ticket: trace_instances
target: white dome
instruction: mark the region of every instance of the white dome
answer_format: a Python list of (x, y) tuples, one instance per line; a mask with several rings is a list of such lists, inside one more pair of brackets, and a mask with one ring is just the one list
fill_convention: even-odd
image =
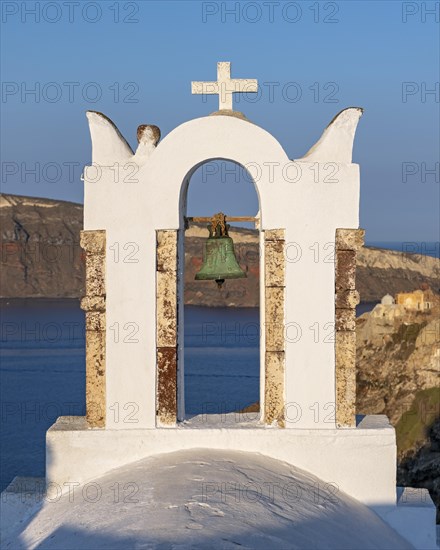
[(393, 297), (389, 294), (386, 294), (386, 295), (382, 297), (381, 302), (382, 305), (391, 305), (395, 303), (395, 301)]
[(231, 549), (238, 547), (256, 550), (272, 548), (299, 549), (373, 549), (402, 550), (412, 547), (365, 505), (341, 492), (308, 473), (285, 463), (255, 453), (201, 449), (191, 449), (147, 458), (116, 469), (89, 484), (89, 492), (77, 486), (70, 502), (68, 493), (55, 502), (46, 502), (34, 517), (19, 525), (18, 533), (4, 541), (4, 548), (35, 548), (56, 549), (77, 548), (90, 549), (116, 548), (120, 549), (199, 548)]

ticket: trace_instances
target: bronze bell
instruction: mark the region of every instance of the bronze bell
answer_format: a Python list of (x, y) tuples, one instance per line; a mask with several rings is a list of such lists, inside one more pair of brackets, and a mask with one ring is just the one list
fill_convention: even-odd
[(225, 223), (225, 216), (222, 212), (213, 216), (211, 224), (207, 226), (209, 230), (209, 236), (205, 244), (204, 262), (200, 270), (195, 276), (195, 280), (215, 280), (220, 289), (226, 279), (244, 278), (248, 276), (240, 267), (235, 256), (233, 241), (228, 235), (229, 225)]

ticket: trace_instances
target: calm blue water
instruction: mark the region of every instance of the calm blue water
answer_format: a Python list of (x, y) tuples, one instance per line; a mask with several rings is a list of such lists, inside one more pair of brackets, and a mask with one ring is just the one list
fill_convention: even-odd
[(77, 301), (20, 300), (7, 305), (2, 301), (0, 310), (1, 318), (0, 386), (1, 410), (0, 438), (1, 444), (1, 488), (8, 484), (15, 475), (34, 476), (44, 475), (45, 432), (59, 415), (83, 415), (85, 411), (85, 359), (84, 316)]
[(440, 241), (406, 241), (402, 242), (392, 241), (367, 241), (365, 245), (375, 247), (388, 249), (406, 253), (413, 253), (427, 255), (436, 258), (440, 258)]
[(241, 409), (259, 400), (259, 371), (260, 367), (259, 350), (260, 333), (258, 308), (205, 308), (186, 306), (185, 311), (185, 402), (187, 414), (229, 412)]
[[(43, 476), (45, 467), (45, 433), (60, 415), (85, 415), (85, 358), (84, 315), (77, 300), (20, 300), (1, 303), (1, 352), (0, 387), (1, 409), (0, 439), (1, 443), (0, 482), (2, 490), (16, 475), (29, 476)], [(240, 409), (259, 400), (259, 348), (260, 328), (257, 308), (204, 308), (187, 306), (185, 310), (185, 394), (187, 414), (206, 413), (223, 413)], [(358, 305), (358, 314), (373, 308), (374, 302)]]
[[(45, 433), (60, 415), (85, 415), (85, 356), (84, 315), (77, 300), (35, 300), (4, 301), (0, 305), (1, 324), (0, 381), (1, 417), (0, 431), (1, 457), (0, 485), (2, 490), (16, 475), (31, 476), (44, 476)], [(188, 306), (185, 310), (185, 394), (187, 414), (227, 412), (243, 408), (259, 399), (259, 329), (258, 308), (201, 308)], [(440, 243), (369, 242), (368, 245), (402, 251), (423, 253), (439, 258)], [(357, 308), (357, 315), (372, 309), (376, 303), (362, 303)]]
[[(45, 433), (60, 415), (85, 415), (85, 356), (84, 315), (77, 300), (20, 300), (1, 303), (1, 364), (0, 375), (1, 421), (0, 430), (1, 444), (0, 481), (2, 490), (16, 475), (29, 476), (43, 476), (45, 469)], [(259, 397), (259, 333), (258, 308), (233, 309), (188, 307), (185, 312), (185, 363), (186, 367), (185, 392), (187, 414), (228, 412), (257, 401)]]

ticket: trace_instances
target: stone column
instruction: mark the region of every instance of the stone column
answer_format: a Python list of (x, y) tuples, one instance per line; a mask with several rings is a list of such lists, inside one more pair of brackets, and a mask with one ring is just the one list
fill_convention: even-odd
[(177, 230), (159, 230), (156, 232), (157, 244), (156, 291), (156, 317), (157, 387), (157, 418), (159, 423), (163, 425), (174, 425), (177, 421), (177, 285), (177, 240), (178, 234)]
[(264, 419), (266, 424), (270, 425), (275, 422), (282, 428), (285, 424), (284, 414), (285, 402), (285, 349), (284, 326), (285, 274), (285, 238), (283, 228), (273, 230), (266, 230), (264, 234), (265, 252), (265, 388), (265, 402)]
[(359, 301), (359, 295), (355, 288), (356, 278), (356, 260), (357, 250), (363, 246), (365, 230), (359, 229), (336, 229), (335, 271), (335, 333), (336, 403), (336, 427), (356, 427), (356, 313), (355, 309)]
[(105, 427), (106, 405), (106, 383), (105, 368), (106, 334), (105, 318), (106, 304), (105, 267), (106, 257), (106, 230), (81, 231), (80, 243), (85, 252), (86, 268), (86, 294), (81, 303), (81, 307), (86, 313), (86, 417), (89, 427)]

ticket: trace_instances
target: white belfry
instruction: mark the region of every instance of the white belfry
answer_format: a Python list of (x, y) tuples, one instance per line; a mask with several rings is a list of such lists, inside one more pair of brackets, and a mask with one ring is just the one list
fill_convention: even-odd
[[(287, 478), (285, 463), (289, 464), (292, 483), (325, 485), (330, 479), (338, 492), (323, 490), (323, 510), (316, 511), (316, 524), (325, 540), (321, 525), (329, 515), (368, 522), (368, 511), (358, 507), (364, 503), (403, 538), (390, 546), (384, 534), (382, 548), (436, 550), (435, 507), (426, 489), (396, 488), (396, 433), (385, 414), (356, 416), (356, 306), (360, 298), (355, 285), (356, 254), (364, 239), (359, 225), (360, 169), (352, 160), (353, 143), (362, 108), (350, 107), (337, 114), (305, 156), (288, 155), (277, 138), (233, 109), (232, 93), (258, 92), (257, 80), (230, 79), (230, 62), (218, 63), (217, 82), (192, 82), (192, 94), (219, 94), (220, 111), (184, 122), (160, 140), (160, 128), (147, 122), (137, 128), (138, 149), (134, 152), (115, 124), (101, 112), (87, 112), (92, 142), (91, 162), (84, 170), (84, 229), (80, 235), (85, 257), (85, 297), (80, 301), (86, 317), (86, 416), (61, 416), (46, 434), (46, 478), (42, 484), (17, 477), (0, 497), (0, 516), (12, 519), (4, 548), (36, 548), (51, 514), (66, 522), (67, 498), (30, 508), (23, 498), (24, 487), (65, 487), (69, 483), (90, 484), (123, 476), (150, 484), (151, 465), (195, 460), (198, 449), (206, 449), (206, 459), (216, 464), (226, 460), (249, 461), (260, 480)], [(192, 189), (192, 177), (201, 166), (220, 158), (242, 167), (260, 166), (256, 175), (250, 173), (260, 211), (258, 237), (262, 252), (255, 263), (243, 256), (243, 262), (258, 269), (261, 337), (253, 359), (260, 374), (258, 413), (227, 413), (222, 403), (212, 395), (214, 408), (194, 416), (185, 407), (185, 352), (192, 343), (185, 340), (185, 302), (183, 274), (188, 261), (196, 267), (184, 246), (187, 217), (188, 189)], [(198, 489), (193, 473), (203, 473), (198, 461), (194, 468), (169, 472), (170, 484), (186, 474), (188, 483), (173, 496), (179, 502)], [(286, 107), (283, 131), (291, 150), (308, 127), (292, 124)], [(331, 243), (337, 262), (317, 261), (313, 254), (300, 254), (320, 243)], [(130, 510), (118, 524), (116, 518), (104, 533), (108, 536), (122, 527), (122, 541), (136, 521), (136, 510)], [(90, 510), (90, 500), (74, 507), (78, 538), (82, 536), (81, 522)], [(330, 164), (339, 176), (333, 185), (316, 178), (316, 167), (326, 174)], [(192, 538), (190, 532), (179, 547), (203, 546), (205, 537)], [(53, 549), (66, 547), (52, 523)], [(243, 410), (247, 398), (243, 389), (237, 395), (235, 411)], [(239, 528), (227, 518), (217, 529), (227, 528), (234, 537)], [(124, 260), (116, 261), (113, 243), (122, 243)], [(324, 338), (304, 337), (314, 327), (322, 327)], [(138, 531), (153, 541), (157, 528)], [(183, 524), (178, 523), (169, 541), (179, 538)], [(291, 260), (293, 238), (301, 260)], [(162, 454), (183, 451), (192, 455), (173, 455), (164, 462)], [(161, 474), (157, 487), (171, 494)], [(199, 389), (196, 403), (201, 405), (206, 395)], [(155, 510), (166, 502), (154, 497)], [(154, 113), (154, 105), (147, 105), (142, 111)], [(221, 375), (220, 364), (212, 375)], [(292, 164), (298, 168), (290, 178)], [(94, 167), (100, 168), (97, 182)], [(276, 524), (268, 523), (273, 534)]]
[(231, 79), (230, 72), (231, 62), (217, 62), (217, 81), (193, 81), (191, 90), (193, 94), (219, 94), (219, 110), (233, 110), (232, 93), (245, 93), (249, 92), (256, 93), (258, 90), (258, 81), (255, 79)]

